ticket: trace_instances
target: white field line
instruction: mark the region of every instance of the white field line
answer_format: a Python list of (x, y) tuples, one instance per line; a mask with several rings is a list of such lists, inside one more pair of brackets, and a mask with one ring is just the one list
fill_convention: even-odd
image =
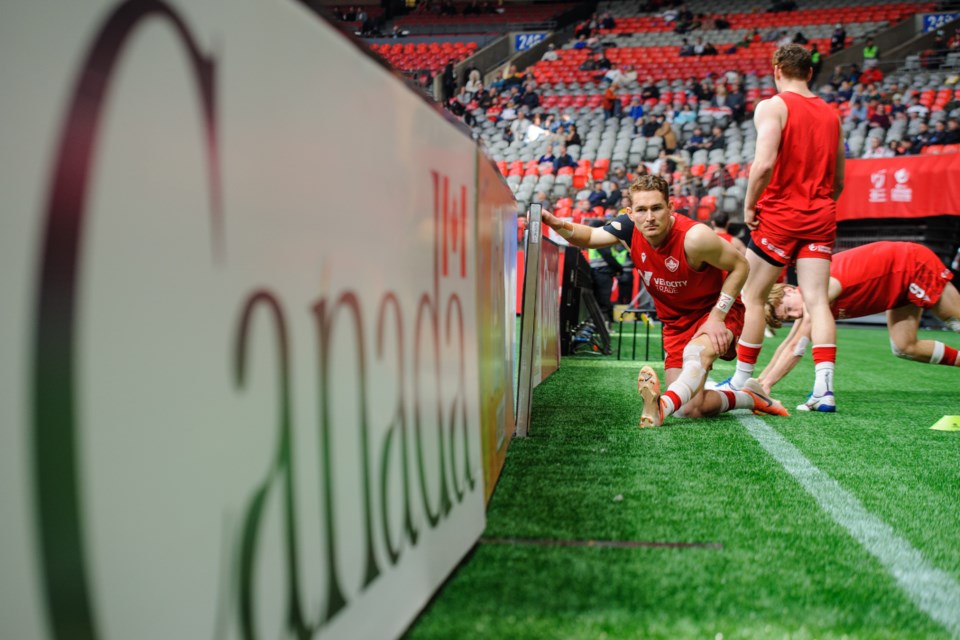
[(824, 511), (841, 526), (870, 553), (876, 557), (920, 610), (945, 627), (953, 637), (960, 638), (960, 585), (953, 577), (930, 564), (922, 554), (888, 525), (865, 509), (859, 500), (828, 475), (816, 467), (788, 440), (762, 420), (752, 415), (736, 415), (738, 419), (763, 448), (785, 468), (816, 500)]

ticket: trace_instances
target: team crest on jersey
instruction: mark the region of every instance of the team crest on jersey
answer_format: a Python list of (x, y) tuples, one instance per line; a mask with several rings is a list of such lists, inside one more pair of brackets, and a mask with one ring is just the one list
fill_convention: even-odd
[(653, 275), (651, 271), (643, 271), (641, 273), (645, 286), (649, 287), (650, 285), (651, 280), (652, 276)]
[(941, 279), (949, 279), (950, 277), (950, 273), (951, 273), (949, 269), (944, 269), (940, 276)]
[(673, 256), (669, 256), (664, 263), (668, 270), (672, 272), (676, 272), (679, 267), (679, 261), (675, 258)]

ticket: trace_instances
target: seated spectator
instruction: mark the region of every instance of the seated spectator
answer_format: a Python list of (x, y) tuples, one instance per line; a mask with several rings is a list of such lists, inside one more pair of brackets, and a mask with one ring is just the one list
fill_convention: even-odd
[(870, 127), (876, 127), (885, 131), (890, 128), (891, 122), (886, 110), (886, 105), (882, 104), (877, 104), (874, 113), (870, 116), (868, 120)]
[(603, 13), (600, 18), (600, 26), (602, 29), (609, 30), (614, 29), (616, 25), (615, 20), (609, 12)]
[(640, 129), (640, 135), (645, 138), (651, 138), (655, 136), (660, 125), (656, 120), (653, 115), (646, 115)]
[(719, 15), (714, 18), (714, 29), (719, 30), (727, 30), (731, 28), (731, 24), (727, 18), (723, 15)]
[(542, 56), (541, 60), (546, 61), (555, 61), (559, 60), (559, 56), (553, 43), (549, 43), (546, 50)]
[(925, 147), (930, 145), (931, 135), (927, 122), (921, 122), (919, 125), (918, 133), (912, 137), (912, 148), (915, 153), (920, 153)]
[(960, 122), (955, 118), (950, 118), (947, 122), (945, 138), (945, 144), (956, 144), (960, 143)]
[(865, 67), (858, 80), (863, 84), (874, 84), (882, 82), (884, 75), (875, 61), (871, 61), (869, 64), (865, 64)]
[(927, 146), (940, 145), (947, 144), (947, 131), (944, 123), (942, 120), (935, 122), (933, 132), (931, 132), (929, 141)]
[(585, 49), (587, 46), (586, 39), (585, 35), (579, 34), (576, 41), (571, 48), (575, 50)]
[(711, 134), (706, 141), (707, 145), (706, 148), (711, 151), (718, 149), (722, 150), (725, 149), (726, 142), (722, 127), (714, 125)]
[(631, 177), (627, 174), (625, 166), (617, 165), (612, 173), (607, 179), (613, 182), (617, 189), (625, 193), (631, 182)]
[(565, 145), (568, 146), (573, 145), (580, 146), (582, 145), (582, 141), (577, 129), (576, 125), (571, 125), (569, 130), (565, 137)]
[(847, 101), (851, 99), (853, 95), (853, 87), (851, 83), (847, 80), (843, 80), (840, 84), (839, 88), (837, 88), (837, 97), (838, 101), (843, 102)]
[(478, 69), (471, 70), (467, 81), (464, 87), (471, 100), (475, 99), (483, 88), (480, 71)]
[(702, 37), (698, 37), (693, 47), (693, 51), (695, 56), (700, 56), (704, 55), (705, 48), (706, 46)]
[(538, 107), (540, 103), (539, 96), (534, 90), (535, 86), (533, 82), (528, 82), (520, 99), (520, 104), (528, 109), (532, 111)]
[(781, 30), (777, 39), (776, 42), (777, 47), (781, 47), (792, 43), (793, 39), (786, 30)]
[(565, 145), (562, 145), (558, 148), (554, 162), (554, 170), (556, 172), (565, 167), (570, 167), (577, 168), (577, 163), (568, 152)]
[(671, 173), (675, 171), (677, 166), (676, 158), (671, 156), (665, 148), (661, 148), (659, 152), (656, 160), (646, 164), (648, 169), (651, 174), (658, 175), (662, 174), (665, 170)]
[(598, 180), (594, 184), (594, 189), (588, 197), (588, 201), (591, 208), (598, 206), (604, 206), (608, 198), (608, 194), (603, 189), (603, 182)]
[(683, 38), (681, 47), (678, 55), (682, 57), (689, 57), (695, 55), (693, 45), (690, 44), (688, 38)]
[(883, 146), (881, 139), (875, 136), (868, 137), (868, 149), (863, 153), (861, 157), (866, 159), (877, 158), (883, 158), (892, 157), (892, 151), (887, 147)]
[(700, 55), (707, 56), (713, 56), (718, 55), (718, 51), (712, 43), (708, 41), (704, 46), (703, 53)]
[(792, 38), (792, 43), (804, 45), (808, 44), (809, 40), (805, 37), (803, 33), (798, 30)]
[(697, 126), (687, 141), (686, 148), (691, 154), (702, 149), (706, 149), (708, 143), (701, 127)]
[(681, 106), (679, 111), (674, 115), (673, 123), (678, 127), (682, 127), (688, 123), (696, 122), (697, 118), (697, 113), (694, 111), (689, 103), (683, 103)]
[(644, 108), (640, 101), (640, 97), (634, 96), (631, 100), (629, 108), (628, 114), (631, 119), (635, 121), (640, 118), (644, 115)]
[(654, 135), (662, 138), (664, 142), (664, 148), (671, 154), (677, 149), (678, 143), (676, 134), (672, 127), (671, 123), (663, 116), (658, 116), (658, 128)]
[(913, 155), (917, 152), (913, 148), (913, 144), (911, 139), (907, 138), (897, 142), (896, 156), (906, 156)]
[(545, 149), (544, 153), (538, 160), (538, 164), (545, 164), (547, 163), (552, 164), (555, 162), (556, 158), (553, 153), (553, 146), (548, 144)]
[(841, 24), (837, 22), (830, 41), (830, 54), (835, 53), (845, 48), (846, 44), (846, 33)]
[(920, 118), (924, 120), (929, 116), (929, 108), (920, 103), (919, 99), (915, 94), (910, 98), (910, 102), (907, 108), (907, 114), (915, 114)]
[(721, 165), (713, 171), (709, 177), (705, 186), (707, 190), (719, 187), (724, 188), (731, 187), (734, 183), (734, 179), (725, 165)]
[(660, 90), (653, 78), (648, 76), (646, 83), (641, 90), (641, 98), (644, 102), (651, 99), (657, 100), (660, 96)]

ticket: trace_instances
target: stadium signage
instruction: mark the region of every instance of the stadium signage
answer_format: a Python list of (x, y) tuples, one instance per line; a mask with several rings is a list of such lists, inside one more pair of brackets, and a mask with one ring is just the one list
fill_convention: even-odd
[(960, 13), (937, 13), (935, 14), (924, 14), (922, 17), (922, 30), (924, 33), (940, 29), (946, 25), (960, 18)]
[(543, 32), (539, 32), (535, 33), (521, 33), (515, 34), (515, 51), (523, 51), (529, 49), (543, 41), (547, 34)]
[[(251, 390), (253, 378), (272, 377), (253, 363), (262, 362), (263, 334), (272, 335), (274, 422), (260, 431), (273, 434), (272, 447), (262, 450), (262, 478), (247, 488), (219, 570), (230, 577), (211, 600), (225, 603), (226, 628), (245, 638), (274, 637), (278, 629), (263, 630), (261, 595), (283, 591), (281, 613), (268, 612), (282, 627), (280, 634), (308, 638), (323, 630), (391, 573), (420, 579), (398, 588), (419, 592), (422, 603), (436, 586), (435, 567), (428, 571), (403, 561), (419, 549), (418, 562), (431, 555), (459, 558), (456, 548), (432, 555), (421, 548), (449, 537), (429, 535), (440, 528), (482, 528), (482, 502), (472, 301), (464, 297), (475, 291), (470, 231), (473, 213), (465, 180), (436, 170), (423, 174), (422, 191), (432, 194), (432, 216), (420, 216), (432, 237), (432, 279), (422, 281), (419, 291), (332, 289), (292, 305), (274, 287), (251, 284), (237, 302), (232, 331), (223, 331), (224, 387), (233, 385), (237, 399)], [(171, 25), (199, 95), (211, 234), (210, 257), (215, 270), (229, 271), (229, 215), (222, 196), (220, 126), (216, 117), (215, 59), (204, 55), (188, 23), (169, 4), (148, 0), (131, 0), (119, 4), (104, 22), (78, 74), (59, 139), (41, 234), (32, 357), (32, 447), (40, 574), (52, 636), (100, 638), (106, 611), (119, 609), (95, 589), (98, 559), (89, 553), (91, 516), (84, 508), (84, 435), (98, 426), (85, 421), (80, 332), (84, 288), (94, 286), (82, 255), (82, 240), (93, 234), (89, 202), (108, 93), (135, 29), (148, 19)], [(298, 389), (314, 393), (318, 406), (312, 487), (305, 487), (297, 451), (313, 443), (299, 442), (295, 415)], [(388, 635), (398, 632), (416, 611), (406, 610), (364, 628), (361, 634)], [(297, 353), (312, 352), (317, 376), (315, 385), (300, 382), (293, 361)], [(320, 578), (307, 588), (304, 567), (313, 560)], [(341, 456), (346, 439), (357, 441), (354, 458)], [(304, 491), (320, 498), (306, 509), (297, 495)], [(334, 635), (352, 635), (342, 625)], [(164, 337), (143, 335), (144, 342)], [(314, 520), (317, 531), (303, 525)], [(297, 332), (294, 325), (313, 329)]]

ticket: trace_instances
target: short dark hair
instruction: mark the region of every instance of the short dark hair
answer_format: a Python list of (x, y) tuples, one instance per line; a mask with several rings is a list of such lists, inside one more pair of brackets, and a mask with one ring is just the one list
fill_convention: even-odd
[(778, 48), (773, 55), (773, 65), (780, 67), (781, 73), (786, 77), (795, 79), (806, 80), (812, 69), (812, 60), (810, 52), (802, 46), (798, 44), (788, 44)]
[(670, 200), (669, 189), (669, 185), (664, 178), (658, 175), (646, 174), (636, 178), (630, 186), (628, 190), (629, 194), (644, 191), (659, 191), (663, 196), (665, 203), (669, 204)]
[(718, 210), (711, 215), (711, 220), (716, 227), (723, 229), (725, 229), (729, 222), (729, 218), (728, 214), (724, 211)]

